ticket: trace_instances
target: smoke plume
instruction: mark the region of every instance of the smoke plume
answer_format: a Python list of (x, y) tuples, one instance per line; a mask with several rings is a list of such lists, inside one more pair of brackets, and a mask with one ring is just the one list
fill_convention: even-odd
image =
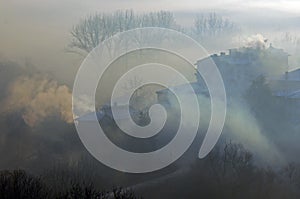
[(257, 49), (264, 49), (266, 48), (266, 44), (267, 40), (264, 36), (260, 34), (255, 34), (257, 35), (248, 36), (250, 37), (245, 38), (243, 42), (245, 47)]
[(280, 166), (284, 164), (285, 160), (283, 154), (278, 149), (274, 143), (272, 143), (270, 138), (264, 135), (262, 129), (256, 120), (253, 114), (246, 105), (243, 105), (235, 101), (235, 104), (230, 107), (228, 107), (227, 116), (226, 129), (227, 127), (228, 132), (227, 136), (232, 139), (236, 142), (240, 143), (247, 149), (256, 155), (258, 162), (266, 165), (270, 164)]
[(54, 116), (58, 115), (61, 119), (70, 124), (73, 120), (71, 108), (71, 96), (70, 89), (64, 85), (60, 85), (55, 81), (44, 75), (40, 75), (24, 76), (24, 75), (17, 78), (9, 85), (8, 90), (8, 94), (4, 102), (3, 111), (6, 112), (20, 111), (24, 120), (26, 124), (32, 127), (43, 121), (50, 116)]

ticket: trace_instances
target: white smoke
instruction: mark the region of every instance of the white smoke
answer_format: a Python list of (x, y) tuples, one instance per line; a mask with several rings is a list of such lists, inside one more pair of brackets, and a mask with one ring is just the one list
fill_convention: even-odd
[(81, 95), (81, 96), (74, 98), (73, 97), (73, 102), (75, 106), (73, 108), (73, 113), (75, 118), (77, 118), (83, 116), (85, 114), (87, 114), (95, 111), (94, 103), (91, 100), (87, 95)]
[(246, 48), (261, 49), (265, 49), (266, 47), (267, 40), (264, 36), (260, 34), (255, 34), (257, 35), (253, 35), (248, 37), (244, 39), (243, 40), (243, 46), (248, 47)]
[[(283, 155), (276, 145), (263, 133), (262, 129), (255, 118), (253, 114), (245, 103), (240, 102), (240, 100), (235, 100), (235, 102), (230, 105), (228, 105), (225, 125), (222, 134), (222, 139), (229, 140), (235, 143), (239, 143), (243, 145), (247, 150), (254, 154), (256, 158), (258, 164), (273, 166), (273, 165), (280, 166), (285, 165), (286, 161)], [(206, 97), (198, 96), (198, 99), (200, 103), (201, 111), (201, 122), (203, 126), (207, 126), (210, 121), (210, 111), (208, 107), (210, 107), (210, 99)]]
[(236, 103), (227, 109), (227, 120), (226, 124), (228, 131), (228, 136), (235, 141), (242, 144), (245, 148), (252, 152), (257, 157), (259, 162), (264, 164), (271, 165), (283, 165), (285, 162), (284, 158), (281, 152), (277, 148), (263, 133), (255, 118), (251, 112), (246, 105), (242, 106), (240, 103)]

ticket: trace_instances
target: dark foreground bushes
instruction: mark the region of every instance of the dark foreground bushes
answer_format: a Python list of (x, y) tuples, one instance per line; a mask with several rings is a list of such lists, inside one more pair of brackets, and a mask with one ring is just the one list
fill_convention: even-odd
[(240, 144), (228, 142), (222, 146), (216, 146), (206, 158), (202, 159), (197, 159), (193, 164), (190, 169), (186, 169), (185, 173), (180, 173), (157, 184), (153, 184), (152, 186), (144, 187), (141, 193), (148, 198), (179, 199), (184, 198), (193, 199), (197, 199), (201, 198), (206, 199), (300, 199), (300, 163), (291, 163), (281, 167), (262, 167), (255, 162), (254, 155), (246, 149)]
[(34, 177), (25, 173), (25, 171), (17, 170), (13, 171), (2, 171), (0, 175), (0, 193), (1, 199), (35, 199), (40, 199), (46, 198), (49, 196), (49, 192), (46, 186), (41, 180), (40, 178)]
[(22, 170), (15, 170), (11, 171), (0, 171), (0, 198), (3, 199), (61, 199), (137, 199), (133, 191), (120, 188), (115, 188), (111, 191), (107, 191), (101, 190), (92, 185), (94, 184), (89, 184), (82, 182), (74, 182), (66, 189), (58, 191), (54, 191), (50, 185), (46, 184), (44, 178), (34, 176), (29, 174)]

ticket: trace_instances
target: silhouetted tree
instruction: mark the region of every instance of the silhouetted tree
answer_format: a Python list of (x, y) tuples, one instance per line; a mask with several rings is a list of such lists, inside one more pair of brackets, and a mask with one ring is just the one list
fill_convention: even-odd
[(49, 195), (49, 191), (41, 180), (40, 178), (34, 177), (25, 173), (25, 171), (20, 170), (16, 170), (14, 171), (2, 171), (0, 174), (0, 195), (1, 199), (44, 199), (48, 197)]
[(195, 35), (196, 39), (203, 39), (204, 37), (211, 36), (218, 36), (224, 34), (232, 33), (237, 30), (237, 26), (232, 22), (228, 19), (218, 15), (215, 13), (209, 13), (208, 15), (204, 15), (204, 14), (196, 16), (195, 20), (194, 21), (194, 25), (193, 34)]
[(286, 107), (286, 99), (282, 97), (280, 98), (273, 96), (272, 92), (264, 76), (258, 76), (252, 83), (250, 87), (246, 92), (245, 97), (258, 122), (264, 127), (267, 132), (274, 133), (280, 133), (287, 130), (289, 127), (288, 113)]
[(99, 13), (88, 17), (82, 20), (76, 25), (73, 28), (71, 32), (72, 38), (70, 45), (71, 49), (77, 49), (81, 50), (85, 52), (90, 52), (94, 48), (101, 42), (117, 33), (136, 28), (149, 27), (159, 27), (177, 29), (179, 25), (176, 25), (174, 17), (172, 13), (167, 11), (163, 11), (153, 12), (142, 14), (136, 14), (131, 10), (127, 10), (123, 11), (117, 11), (111, 14), (107, 14)]

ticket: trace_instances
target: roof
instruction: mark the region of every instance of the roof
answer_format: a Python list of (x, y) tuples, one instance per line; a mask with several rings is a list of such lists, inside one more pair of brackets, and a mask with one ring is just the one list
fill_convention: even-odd
[(113, 114), (111, 109), (110, 107), (105, 111), (105, 115), (109, 116), (109, 117), (114, 119), (115, 120), (121, 120), (128, 119), (128, 117), (127, 110), (129, 106), (129, 112), (132, 114), (136, 114), (140, 113), (129, 105), (118, 105), (114, 107), (117, 113), (117, 115), (114, 115), (116, 117), (113, 117)]
[[(269, 53), (275, 56), (281, 56), (279, 55), (285, 56), (289, 56), (289, 54), (282, 49), (276, 48), (274, 48), (271, 44), (270, 47), (265, 49), (259, 49), (251, 47), (244, 47), (228, 49), (229, 50), (229, 54), (224, 53), (226, 52), (222, 52), (219, 54), (213, 54), (208, 57), (198, 60), (196, 64), (194, 65), (197, 65), (203, 61), (204, 60), (210, 58), (216, 59), (221, 57), (225, 57), (229, 59), (233, 58), (231, 57), (235, 57), (238, 55), (239, 58), (246, 58), (250, 56), (248, 55), (253, 55), (251, 56), (257, 55), (262, 51), (268, 52)], [(246, 60), (245, 62), (247, 63), (250, 62)]]
[(282, 49), (276, 48), (273, 47), (271, 43), (270, 46), (270, 47), (266, 49), (267, 51), (273, 54), (281, 55), (288, 56), (290, 55)]
[[(128, 115), (126, 114), (125, 113), (129, 106), (129, 112), (132, 114), (138, 114), (139, 112), (135, 110), (135, 109), (128, 105), (117, 105), (115, 106), (117, 113), (117, 115), (113, 115), (115, 116), (114, 118), (111, 110), (111, 107), (107, 105), (104, 105), (99, 111), (95, 112), (91, 112), (77, 118), (75, 119), (78, 121), (97, 121), (101, 120), (104, 116), (107, 116), (115, 120), (121, 120), (128, 119)], [(95, 120), (95, 113), (97, 117), (97, 120)]]
[(291, 71), (289, 71), (285, 74), (283, 74), (279, 76), (272, 78), (269, 79), (272, 80), (277, 80), (281, 81), (279, 80), (290, 81), (300, 81), (300, 68), (296, 69), (295, 69)]
[(287, 92), (285, 91), (281, 91), (274, 93), (275, 96), (280, 97), (285, 97), (291, 99), (300, 99), (300, 90), (296, 90), (298, 91)]
[[(196, 94), (201, 94), (205, 93), (206, 90), (205, 90), (199, 86), (199, 83), (195, 82), (188, 84), (182, 84), (177, 86), (171, 87), (170, 88), (182, 94), (191, 94), (193, 93), (188, 93), (189, 91), (188, 86), (191, 86)], [(157, 94), (168, 93), (172, 91), (168, 88), (162, 90), (160, 90), (156, 92)]]
[(300, 99), (300, 90), (293, 92), (288, 95), (288, 98)]
[(95, 113), (97, 117), (97, 121), (101, 120), (104, 116), (105, 115), (103, 111), (101, 109), (100, 111), (94, 112), (92, 112), (85, 114), (84, 115), (77, 118), (74, 120), (81, 121), (96, 121), (95, 118)]
[(300, 81), (300, 68), (296, 69), (292, 71), (288, 72), (287, 77), (288, 80)]

